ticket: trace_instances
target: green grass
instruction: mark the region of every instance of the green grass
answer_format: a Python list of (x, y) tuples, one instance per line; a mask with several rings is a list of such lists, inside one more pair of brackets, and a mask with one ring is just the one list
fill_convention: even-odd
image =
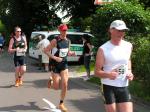
[[(91, 80), (87, 80), (90, 82), (95, 84), (100, 85), (100, 78), (96, 77), (92, 77), (92, 78), (89, 79)], [(85, 68), (84, 65), (79, 65), (81, 66), (77, 69), (77, 72), (81, 73), (79, 72), (85, 72)], [(90, 67), (91, 71), (94, 71), (95, 65), (95, 63), (93, 62), (91, 62)]]
[(89, 81), (88, 79), (88, 81), (97, 85), (100, 85), (101, 83), (100, 78), (96, 77), (92, 77), (92, 79), (91, 77)]
[[(77, 69), (77, 72), (80, 72), (78, 73), (82, 72), (86, 72), (84, 65), (80, 65), (79, 69)], [(93, 62), (91, 62), (90, 67), (91, 71), (94, 71), (95, 63)]]

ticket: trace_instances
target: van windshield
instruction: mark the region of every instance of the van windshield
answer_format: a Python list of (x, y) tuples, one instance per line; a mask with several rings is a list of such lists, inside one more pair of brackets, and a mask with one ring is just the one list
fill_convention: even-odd
[(38, 33), (33, 33), (32, 32), (31, 37), (29, 44), (29, 47), (33, 47), (31, 48), (36, 49), (36, 47), (38, 43), (40, 40), (39, 39), (39, 35), (43, 35)]
[(83, 44), (82, 37), (82, 35), (69, 35), (71, 34), (67, 35), (67, 38), (71, 40), (71, 44)]
[[(67, 38), (71, 41), (71, 44), (83, 44), (82, 37), (82, 35), (76, 35), (78, 34), (75, 35), (71, 34), (67, 34)], [(58, 34), (54, 34), (56, 35), (50, 35), (48, 38), (49, 42), (50, 41), (60, 35)]]

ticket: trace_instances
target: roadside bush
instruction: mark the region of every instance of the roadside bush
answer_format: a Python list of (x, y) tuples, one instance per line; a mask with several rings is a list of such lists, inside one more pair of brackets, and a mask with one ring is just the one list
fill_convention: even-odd
[(131, 82), (130, 87), (131, 93), (136, 96), (140, 97), (146, 100), (150, 101), (150, 93), (149, 95), (150, 91), (150, 83), (149, 85), (150, 79), (150, 74), (149, 76), (150, 72), (150, 35), (146, 36), (148, 37), (143, 37), (142, 35), (138, 35), (138, 36), (131, 37), (127, 37), (127, 41), (128, 39), (133, 45), (132, 62), (133, 74), (134, 72), (135, 77), (133, 82)]
[(1, 21), (0, 19), (0, 32), (4, 32), (6, 29), (4, 25)]
[(150, 31), (150, 13), (149, 11), (145, 11), (143, 7), (142, 6), (137, 4), (133, 4), (129, 2), (125, 2), (117, 1), (111, 4), (107, 4), (99, 7), (98, 8), (95, 15), (93, 15), (92, 20), (91, 30), (92, 34), (96, 37), (95, 40), (95, 46), (99, 46), (105, 42), (108, 38), (109, 37), (107, 31), (108, 33), (109, 26), (111, 22), (117, 19), (121, 19), (122, 20), (126, 23), (130, 30), (128, 33), (128, 35), (135, 35), (141, 33), (144, 35), (148, 34)]
[(134, 74), (136, 74), (136, 78), (143, 83), (145, 87), (150, 88), (150, 83), (149, 85), (150, 78), (150, 74), (149, 76), (150, 72), (150, 37), (145, 37), (145, 38), (140, 36), (133, 39), (135, 40), (132, 41), (134, 49), (133, 50), (132, 60), (133, 64), (132, 63)]

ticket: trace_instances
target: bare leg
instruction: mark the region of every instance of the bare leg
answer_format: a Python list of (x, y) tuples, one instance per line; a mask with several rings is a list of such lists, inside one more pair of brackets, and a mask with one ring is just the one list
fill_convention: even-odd
[(22, 77), (26, 71), (26, 66), (24, 65), (20, 67), (20, 77)]
[(64, 100), (65, 97), (67, 92), (68, 86), (68, 69), (67, 69), (61, 72), (61, 100)]
[(61, 109), (62, 112), (67, 112), (67, 108), (65, 106), (63, 102), (65, 98), (67, 92), (68, 84), (68, 69), (67, 69), (63, 71), (62, 70), (60, 74), (61, 76), (61, 90), (60, 99), (60, 103), (58, 108)]
[(106, 112), (117, 112), (116, 109), (116, 104), (114, 102), (113, 104), (109, 104), (105, 105)]
[(15, 86), (18, 87), (19, 85), (19, 78), (20, 72), (19, 71), (20, 69), (18, 65), (15, 69)]
[(44, 66), (45, 64), (45, 69), (44, 67), (45, 71), (47, 71), (48, 73), (49, 69), (49, 63), (45, 63)]
[(24, 74), (26, 71), (26, 66), (24, 66), (26, 65), (22, 66), (21, 65), (20, 70), (19, 83), (21, 86), (23, 83), (23, 79), (22, 79)]
[(61, 79), (59, 74), (57, 73), (53, 73), (53, 71), (51, 75), (52, 75), (52, 80), (53, 82), (51, 86), (51, 87), (56, 90), (60, 89), (60, 79)]
[(17, 80), (20, 74), (20, 69), (18, 65), (15, 69), (15, 79)]
[(121, 103), (117, 104), (117, 106), (118, 112), (133, 112), (133, 106), (132, 102), (123, 102), (125, 103)]

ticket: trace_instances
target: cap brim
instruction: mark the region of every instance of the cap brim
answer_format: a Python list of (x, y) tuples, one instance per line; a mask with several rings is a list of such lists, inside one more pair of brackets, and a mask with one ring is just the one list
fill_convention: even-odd
[(120, 30), (129, 30), (129, 28), (125, 27), (115, 27), (115, 29)]

